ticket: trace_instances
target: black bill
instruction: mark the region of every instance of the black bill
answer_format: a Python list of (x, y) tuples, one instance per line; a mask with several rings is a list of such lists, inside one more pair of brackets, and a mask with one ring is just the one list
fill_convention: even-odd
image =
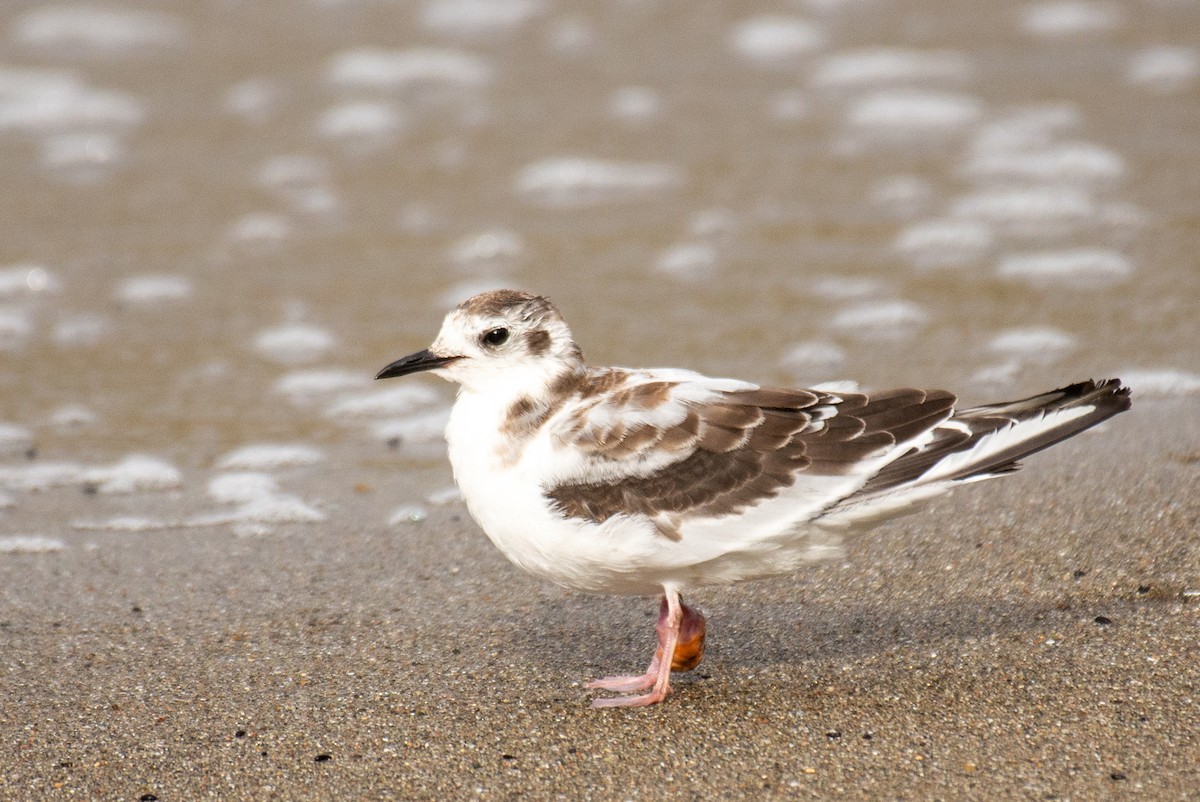
[(426, 349), (422, 351), (403, 357), (391, 363), (382, 369), (376, 376), (376, 380), (402, 376), (438, 368), (457, 360), (460, 356), (439, 356)]

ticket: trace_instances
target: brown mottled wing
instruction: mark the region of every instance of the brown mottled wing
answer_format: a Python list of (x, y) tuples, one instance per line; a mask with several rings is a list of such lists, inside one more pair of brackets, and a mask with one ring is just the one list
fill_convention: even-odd
[[(687, 388), (665, 381), (660, 388), (645, 384), (632, 389), (644, 394), (661, 393), (677, 419), (669, 426), (654, 426), (652, 415), (608, 416), (606, 425), (589, 429), (585, 422), (572, 432), (572, 445), (588, 450), (596, 461), (607, 464), (610, 479), (602, 482), (570, 482), (547, 488), (547, 495), (566, 516), (601, 522), (617, 514), (643, 515), (657, 520), (736, 513), (791, 486), (800, 474), (828, 476), (854, 474), (863, 460), (874, 457), (944, 421), (950, 415), (955, 397), (942, 391), (897, 390), (873, 396), (762, 388), (710, 393), (706, 401), (681, 401)], [(645, 470), (651, 447), (665, 448), (677, 455), (665, 469)]]

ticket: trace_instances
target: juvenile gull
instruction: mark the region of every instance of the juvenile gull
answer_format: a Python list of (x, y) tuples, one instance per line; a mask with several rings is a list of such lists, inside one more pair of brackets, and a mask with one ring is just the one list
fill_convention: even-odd
[(956, 410), (956, 396), (941, 390), (901, 389), (869, 394), (774, 388), (677, 369), (589, 368), (559, 312), (545, 298), (510, 289), (477, 294), (450, 312), (431, 347), (388, 364), (376, 379), (429, 371), (461, 386), (446, 431), (453, 473), (472, 516), (501, 551), (519, 567), (571, 589), (628, 594), (662, 594), (655, 655), (643, 675), (600, 678), (587, 687), (629, 694), (595, 699), (594, 707), (650, 705), (670, 694), (670, 671), (693, 669), (703, 657), (705, 618), (680, 599), (685, 589), (789, 573), (806, 561), (822, 556), (830, 532), (877, 523), (958, 485), (1014, 472), (1021, 458), (1070, 437), (1130, 407), (1130, 390), (1116, 379), (1086, 381), (1017, 401)]

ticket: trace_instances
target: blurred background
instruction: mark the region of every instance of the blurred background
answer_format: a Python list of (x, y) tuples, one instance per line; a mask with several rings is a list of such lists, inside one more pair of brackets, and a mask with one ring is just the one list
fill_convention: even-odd
[(857, 380), (866, 389), (905, 384), (955, 389), (969, 403), (1004, 399), (1092, 376), (1121, 375), (1141, 400), (1200, 393), (1200, 7), (1185, 0), (932, 3), (885, 0), (795, 0), (775, 3), (585, 2), (578, 0), (201, 0), (50, 3), (9, 1), (0, 8), (0, 534), (5, 552), (71, 548), (91, 531), (229, 527), (247, 537), (294, 525), (410, 526), (454, 496), (439, 434), (453, 391), (430, 377), (376, 385), (370, 379), (387, 362), (429, 344), (447, 307), (481, 289), (508, 285), (551, 295), (594, 364), (674, 365), (778, 385)]

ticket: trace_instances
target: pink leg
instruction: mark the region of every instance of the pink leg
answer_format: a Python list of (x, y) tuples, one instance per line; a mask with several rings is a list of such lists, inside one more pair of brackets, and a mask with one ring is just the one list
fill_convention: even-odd
[[(592, 707), (644, 706), (662, 701), (670, 692), (669, 678), (673, 662), (677, 661), (676, 650), (683, 625), (686, 617), (689, 631), (694, 640), (697, 627), (699, 631), (699, 654), (703, 651), (703, 616), (682, 604), (678, 592), (671, 588), (665, 588), (657, 626), (658, 642), (655, 656), (644, 674), (635, 676), (623, 676), (607, 677), (588, 684), (588, 688), (625, 692), (630, 692), (651, 689), (649, 693), (633, 696), (619, 696), (593, 700)], [(699, 662), (699, 655), (689, 655), (687, 668), (691, 668)]]

